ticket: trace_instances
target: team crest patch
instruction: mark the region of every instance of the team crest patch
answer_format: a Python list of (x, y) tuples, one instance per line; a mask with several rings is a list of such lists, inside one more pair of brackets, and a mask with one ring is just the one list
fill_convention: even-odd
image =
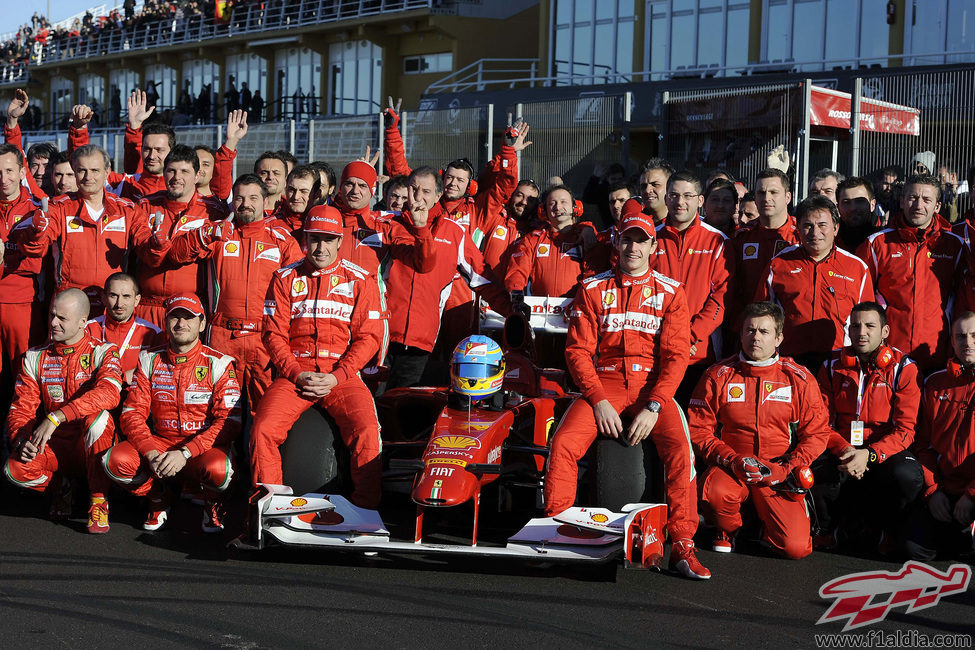
[(472, 356), (483, 356), (487, 354), (487, 344), (475, 342), (468, 342), (465, 347), (464, 354)]
[(791, 245), (787, 242), (782, 240), (776, 240), (774, 247), (774, 254), (777, 254)]
[(205, 380), (208, 374), (208, 368), (205, 366), (196, 366), (194, 371), (194, 375), (199, 383)]
[(55, 385), (47, 387), (47, 391), (51, 400), (54, 402), (64, 402), (64, 397), (63, 390), (60, 386)]
[(743, 254), (742, 259), (744, 260), (757, 259), (758, 257), (759, 248), (757, 244), (751, 243), (746, 243), (743, 248)]
[(745, 402), (745, 384), (741, 383), (736, 383), (734, 384), (729, 384), (727, 388), (727, 402)]
[(84, 354), (80, 356), (80, 363), (81, 367), (85, 370), (89, 370), (91, 366), (91, 359), (90, 354)]
[(763, 402), (772, 401), (788, 403), (792, 403), (792, 389), (791, 385), (775, 382), (767, 381), (763, 383)]

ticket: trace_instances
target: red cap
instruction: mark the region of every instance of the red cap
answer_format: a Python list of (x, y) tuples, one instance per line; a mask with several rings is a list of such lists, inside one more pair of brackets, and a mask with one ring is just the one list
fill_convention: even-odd
[(631, 210), (628, 215), (626, 208), (629, 202), (625, 206), (619, 228), (620, 235), (631, 228), (637, 228), (643, 231), (649, 237), (654, 239), (656, 230), (652, 220), (641, 212), (634, 214)]
[(346, 165), (341, 175), (340, 186), (349, 178), (358, 178), (366, 182), (369, 187), (371, 193), (373, 192), (377, 181), (377, 173), (374, 167), (363, 161), (357, 160)]
[(183, 309), (198, 317), (205, 317), (205, 312), (202, 304), (196, 293), (183, 293), (170, 296), (164, 303), (166, 316), (176, 309)]
[(341, 213), (335, 207), (327, 205), (321, 205), (313, 208), (309, 211), (304, 221), (304, 231), (307, 232), (343, 236), (342, 219)]

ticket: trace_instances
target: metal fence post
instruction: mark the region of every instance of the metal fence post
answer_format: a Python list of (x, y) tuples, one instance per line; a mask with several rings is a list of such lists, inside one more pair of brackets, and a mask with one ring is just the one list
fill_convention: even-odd
[(800, 166), (797, 167), (797, 172), (796, 185), (799, 190), (799, 199), (800, 201), (806, 197), (807, 188), (806, 183), (809, 173), (810, 122), (811, 120), (811, 89), (812, 83), (811, 79), (805, 79), (803, 83), (803, 116), (801, 138)]
[(294, 119), (289, 119), (289, 150), (294, 156), (295, 148), (295, 137), (296, 125)]
[(492, 103), (487, 105), (487, 133), (486, 144), (487, 162), (491, 161), (493, 157), (493, 143), (494, 121), (494, 105)]
[[(517, 168), (516, 167), (517, 174), (519, 179), (521, 179), (521, 169), (522, 151), (518, 151), (516, 154)], [(522, 117), (523, 104), (519, 103), (515, 105), (515, 121)]]
[(850, 176), (859, 176), (860, 160), (860, 144), (861, 134), (860, 117), (862, 90), (862, 78), (857, 77), (854, 81), (854, 91), (851, 100), (851, 135)]
[(622, 117), (623, 121), (621, 131), (621, 160), (624, 170), (629, 170), (630, 147), (629, 136), (629, 132), (631, 119), (632, 93), (628, 91), (623, 94), (623, 103)]
[[(384, 116), (382, 112), (379, 112), (376, 116), (377, 121), (378, 141), (378, 150), (379, 156), (378, 160), (379, 176), (381, 176), (385, 173), (384, 168), (384, 147), (385, 142), (384, 123)], [(385, 183), (379, 183), (377, 191), (377, 198), (381, 198), (384, 199), (383, 188)]]
[(309, 162), (314, 161), (315, 159), (315, 119), (309, 119), (308, 126), (308, 152), (307, 157)]

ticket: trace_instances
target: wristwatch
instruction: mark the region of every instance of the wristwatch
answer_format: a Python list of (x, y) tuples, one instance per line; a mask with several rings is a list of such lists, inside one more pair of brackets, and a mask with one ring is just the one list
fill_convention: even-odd
[(878, 463), (878, 456), (877, 452), (870, 447), (866, 447), (869, 453), (868, 460), (868, 465), (872, 465)]
[(191, 452), (185, 447), (182, 447), (180, 450), (182, 455), (183, 455), (186, 460), (189, 460), (192, 456)]
[(652, 413), (660, 413), (662, 406), (657, 400), (652, 400), (647, 403), (645, 409)]

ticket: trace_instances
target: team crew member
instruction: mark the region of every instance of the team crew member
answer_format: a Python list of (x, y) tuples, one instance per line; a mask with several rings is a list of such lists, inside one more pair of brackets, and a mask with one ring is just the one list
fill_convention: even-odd
[(642, 165), (638, 184), (638, 188), (643, 205), (644, 214), (652, 217), (655, 225), (662, 223), (666, 218), (668, 210), (665, 199), (668, 179), (674, 171), (672, 166), (666, 161), (660, 158), (651, 158)]
[(455, 274), (460, 273), (472, 289), (502, 315), (510, 314), (511, 306), (509, 297), (487, 269), (481, 253), (460, 224), (445, 213), (441, 200), (443, 187), (440, 175), (430, 167), (420, 167), (410, 175), (410, 215), (417, 227), (427, 226), (434, 239), (435, 261), (430, 272), (420, 273), (412, 266), (394, 257), (387, 273), (387, 291), (390, 337), (389, 363), (390, 371), (387, 388), (414, 386), (419, 383), (437, 339), (443, 306)]
[(234, 357), (240, 376), (240, 383), (246, 392), (252, 417), (259, 401), (271, 382), (270, 359), (261, 338), (264, 300), (274, 272), (303, 258), (296, 241), (263, 217), (263, 207), (267, 191), (260, 178), (252, 174), (246, 174), (237, 179), (233, 191), (234, 222), (208, 226), (175, 237), (167, 257), (176, 264), (199, 260), (209, 260), (207, 267), (207, 284), (210, 290), (209, 302), (213, 312), (208, 341), (209, 345)]
[(139, 205), (150, 218), (153, 235), (139, 249), (140, 263), (137, 279), (144, 294), (136, 310), (138, 316), (159, 326), (163, 324), (165, 316), (164, 302), (171, 296), (178, 293), (198, 293), (200, 269), (196, 262), (178, 263), (167, 256), (172, 238), (182, 233), (192, 232), (208, 224), (224, 220), (228, 213), (226, 204), (218, 199), (202, 197), (196, 192), (196, 180), (199, 170), (199, 160), (195, 151), (186, 145), (175, 145), (165, 160), (164, 173), (167, 191), (150, 195), (140, 201)]
[(734, 183), (721, 177), (711, 182), (707, 187), (704, 194), (704, 221), (730, 238), (734, 235), (736, 227), (736, 213), (738, 209), (739, 199)]
[(321, 177), (318, 171), (309, 165), (298, 165), (287, 175), (283, 199), (268, 219), (274, 225), (286, 230), (299, 244), (303, 239), (303, 223), (309, 209), (319, 204), (321, 196)]
[[(808, 467), (824, 451), (829, 432), (826, 412), (815, 378), (790, 359), (780, 357), (775, 350), (782, 343), (783, 313), (777, 305), (762, 301), (745, 306), (741, 337), (742, 352), (709, 368), (696, 389), (688, 413), (692, 441), (696, 450), (711, 466), (704, 475), (701, 498), (706, 517), (719, 528), (713, 547), (718, 552), (730, 552), (737, 532), (742, 524), (741, 506), (750, 498), (764, 527), (762, 541), (778, 554), (791, 559), (798, 559), (812, 553), (809, 516), (803, 502), (773, 490), (773, 486), (784, 483), (793, 471)], [(771, 471), (766, 474), (759, 473), (759, 462)]]
[(234, 473), (230, 447), (240, 430), (239, 400), (240, 391), (231, 357), (202, 344), (199, 337), (206, 324), (202, 303), (195, 294), (177, 294), (167, 301), (165, 318), (168, 345), (142, 353), (122, 411), (120, 426), (126, 439), (110, 449), (103, 457), (104, 470), (111, 479), (136, 495), (149, 497), (149, 513), (143, 526), (144, 530), (159, 530), (168, 519), (170, 499), (163, 480), (177, 477), (204, 487), (203, 531), (212, 533), (222, 529), (223, 499)]
[[(17, 89), (7, 108), (4, 126), (4, 142), (15, 147), (19, 151), (22, 161), (26, 160), (30, 171), (25, 175), (21, 183), (34, 200), (39, 201), (44, 198), (52, 195), (53, 189), (50, 182), (50, 174), (46, 174), (51, 159), (56, 153), (56, 149), (49, 143), (39, 143), (30, 147), (29, 151), (30, 155), (25, 154), (23, 150), (23, 139), (19, 124), (19, 118), (25, 114), (29, 106), (29, 97), (23, 89)], [(42, 189), (42, 185), (46, 186), (47, 190)]]
[(53, 196), (59, 196), (71, 192), (77, 192), (77, 183), (74, 172), (71, 166), (70, 155), (66, 150), (58, 153), (50, 160), (53, 166), (52, 175), (52, 181), (54, 192)]
[(873, 285), (865, 264), (857, 257), (835, 246), (835, 239), (839, 229), (840, 217), (835, 203), (825, 196), (811, 196), (799, 204), (796, 215), (801, 244), (782, 251), (770, 261), (755, 297), (756, 301), (767, 300), (780, 305), (786, 317), (780, 354), (794, 359), (814, 372), (828, 357), (832, 351), (850, 343), (847, 331), (850, 312), (855, 305), (874, 296)]
[(809, 184), (809, 197), (816, 196), (822, 196), (829, 200), (835, 204), (837, 201), (837, 195), (838, 185), (846, 179), (842, 175), (828, 168), (824, 168), (815, 173), (810, 179)]
[(837, 241), (838, 246), (849, 252), (855, 252), (870, 235), (878, 231), (877, 218), (875, 211), (876, 205), (872, 183), (867, 179), (859, 177), (849, 177), (840, 183), (837, 189), (837, 204), (841, 221), (841, 226)]
[(945, 368), (931, 375), (924, 384), (916, 447), (924, 476), (923, 501), (919, 502), (909, 518), (906, 546), (909, 554), (917, 560), (934, 560), (940, 550), (952, 554), (970, 554), (975, 550), (972, 529), (975, 512), (975, 434), (970, 405), (975, 397), (975, 312), (965, 312), (956, 319), (951, 329), (951, 342), (954, 355)]
[[(0, 368), (5, 368), (12, 379), (21, 355), (28, 349), (32, 322), (36, 322), (35, 313), (40, 316), (38, 277), (41, 271), (40, 259), (26, 257), (18, 248), (18, 242), (26, 236), (32, 223), (31, 216), (36, 207), (22, 184), (25, 175), (23, 155), (18, 147), (8, 143), (0, 145), (0, 268), (3, 272), (0, 276)], [(5, 389), (4, 405), (9, 401), (9, 389)]]
[(726, 310), (726, 297), (732, 261), (725, 247), (727, 237), (719, 231), (701, 220), (698, 213), (703, 203), (700, 180), (688, 172), (678, 172), (669, 177), (665, 199), (668, 209), (667, 219), (656, 230), (657, 250), (652, 262), (656, 271), (681, 283), (686, 294), (690, 315), (691, 340), (688, 354), (691, 366), (697, 371), (688, 370), (682, 383), (688, 397), (706, 367), (722, 356), (720, 336), (717, 332), (724, 319)]
[(542, 296), (568, 296), (573, 294), (579, 281), (592, 272), (605, 270), (605, 260), (597, 259), (598, 239), (591, 223), (577, 221), (581, 215), (581, 203), (577, 202), (568, 186), (561, 185), (552, 188), (546, 193), (543, 202), (548, 224), (522, 237), (513, 244), (505, 276), (505, 287), (510, 291), (521, 291), (529, 295)]
[(541, 225), (537, 217), (538, 202), (540, 193), (537, 184), (529, 179), (521, 179), (506, 203), (504, 209), (506, 216), (515, 221), (518, 235), (524, 235), (536, 229)]
[(918, 175), (908, 179), (901, 197), (902, 214), (896, 217), (895, 226), (870, 236), (856, 253), (867, 263), (875, 289), (877, 302), (885, 306), (891, 330), (888, 344), (901, 350), (916, 362), (923, 375), (946, 364), (950, 348), (948, 314), (957, 280), (966, 265), (964, 241), (948, 229), (948, 224), (939, 216), (941, 184), (934, 176)]
[[(170, 127), (158, 122), (150, 123), (143, 128), (143, 124), (153, 112), (155, 107), (147, 107), (146, 92), (136, 89), (130, 95), (127, 102), (128, 114), (124, 143), (124, 173), (110, 172), (107, 179), (113, 194), (135, 201), (147, 195), (166, 190), (166, 182), (164, 176), (164, 162), (175, 144), (175, 133)], [(84, 134), (73, 129), (68, 138), (87, 144), (87, 124), (94, 112), (88, 106), (76, 106), (75, 109), (86, 109), (79, 114), (79, 118), (84, 124)]]
[(114, 425), (108, 411), (118, 405), (122, 379), (118, 353), (114, 345), (97, 341), (85, 332), (89, 304), (86, 295), (78, 289), (68, 289), (55, 297), (51, 304), (48, 343), (27, 352), (15, 385), (15, 398), (8, 415), (7, 423), (11, 455), (5, 466), (6, 477), (15, 485), (40, 491), (53, 487), (51, 517), (58, 518), (70, 516), (71, 504), (65, 501), (65, 478), (72, 475), (87, 476), (91, 498), (88, 522), (89, 533), (106, 533), (109, 528), (106, 496), (109, 483), (98, 466), (99, 456), (113, 444)]
[(160, 344), (163, 337), (161, 328), (134, 315), (135, 310), (141, 299), (141, 294), (137, 281), (131, 276), (122, 272), (115, 272), (106, 279), (103, 295), (105, 313), (86, 322), (86, 331), (97, 341), (111, 343), (117, 347), (126, 384), (130, 383), (142, 352)]
[(251, 436), (251, 462), (253, 483), (282, 484), (282, 471), (279, 447), (286, 439), (290, 429), (304, 411), (318, 404), (333, 417), (350, 452), (353, 492), (349, 499), (359, 507), (375, 509), (380, 502), (381, 468), (379, 426), (373, 399), (358, 373), (379, 349), (383, 332), (378, 284), (364, 270), (338, 257), (344, 232), (337, 213), (310, 214), (305, 227), (305, 259), (275, 272), (268, 291), (263, 324), (263, 339), (278, 375), (259, 403)]
[[(735, 258), (736, 278), (734, 284), (734, 296), (730, 319), (732, 327), (738, 325), (742, 307), (751, 302), (764, 278), (766, 269), (772, 257), (789, 247), (799, 243), (794, 220), (787, 211), (792, 198), (790, 178), (778, 169), (769, 168), (759, 173), (755, 193), (755, 202), (758, 212), (758, 218), (751, 227), (739, 231), (732, 242)], [(746, 200), (742, 199), (742, 207), (746, 207)]]
[(919, 493), (923, 485), (921, 467), (909, 447), (913, 444), (921, 393), (917, 366), (901, 352), (886, 345), (885, 340), (889, 332), (884, 309), (876, 302), (863, 302), (854, 307), (850, 317), (850, 345), (841, 350), (821, 367), (818, 378), (831, 426), (827, 452), (813, 466), (815, 481), (813, 488), (819, 531), (813, 542), (819, 548), (835, 548), (839, 542), (838, 529), (848, 538), (856, 535), (862, 521), (868, 522), (873, 543), (877, 542), (877, 533), (883, 533), (882, 550), (891, 550), (897, 531), (889, 528)]
[(287, 177), (289, 172), (287, 162), (280, 152), (264, 151), (254, 164), (254, 173), (259, 176), (267, 188), (268, 194), (265, 205), (265, 215), (270, 216), (282, 200)]
[[(579, 461), (598, 435), (625, 439), (631, 446), (651, 438), (665, 466), (665, 487), (668, 505), (668, 532), (673, 543), (669, 566), (689, 578), (708, 579), (711, 573), (698, 561), (692, 539), (698, 523), (694, 460), (683, 418), (673, 396), (687, 365), (691, 321), (685, 295), (679, 283), (652, 270), (651, 262), (656, 246), (653, 223), (645, 214), (624, 217), (617, 243), (618, 267), (584, 281), (578, 290), (570, 320), (566, 355), (569, 371), (584, 396), (572, 402), (553, 438), (544, 485), (545, 513), (554, 517), (574, 504)], [(628, 429), (624, 429), (621, 416), (634, 418)]]
[(102, 312), (101, 295), (104, 280), (114, 272), (126, 269), (129, 251), (137, 250), (151, 235), (145, 212), (130, 201), (104, 191), (110, 163), (107, 152), (93, 145), (87, 145), (75, 150), (72, 156), (72, 165), (77, 177), (79, 190), (51, 200), (49, 212), (45, 214), (39, 211), (33, 215), (31, 226), (17, 246), (28, 257), (43, 257), (53, 246), (55, 265), (55, 281), (57, 289), (82, 288), (88, 296), (96, 315)]

